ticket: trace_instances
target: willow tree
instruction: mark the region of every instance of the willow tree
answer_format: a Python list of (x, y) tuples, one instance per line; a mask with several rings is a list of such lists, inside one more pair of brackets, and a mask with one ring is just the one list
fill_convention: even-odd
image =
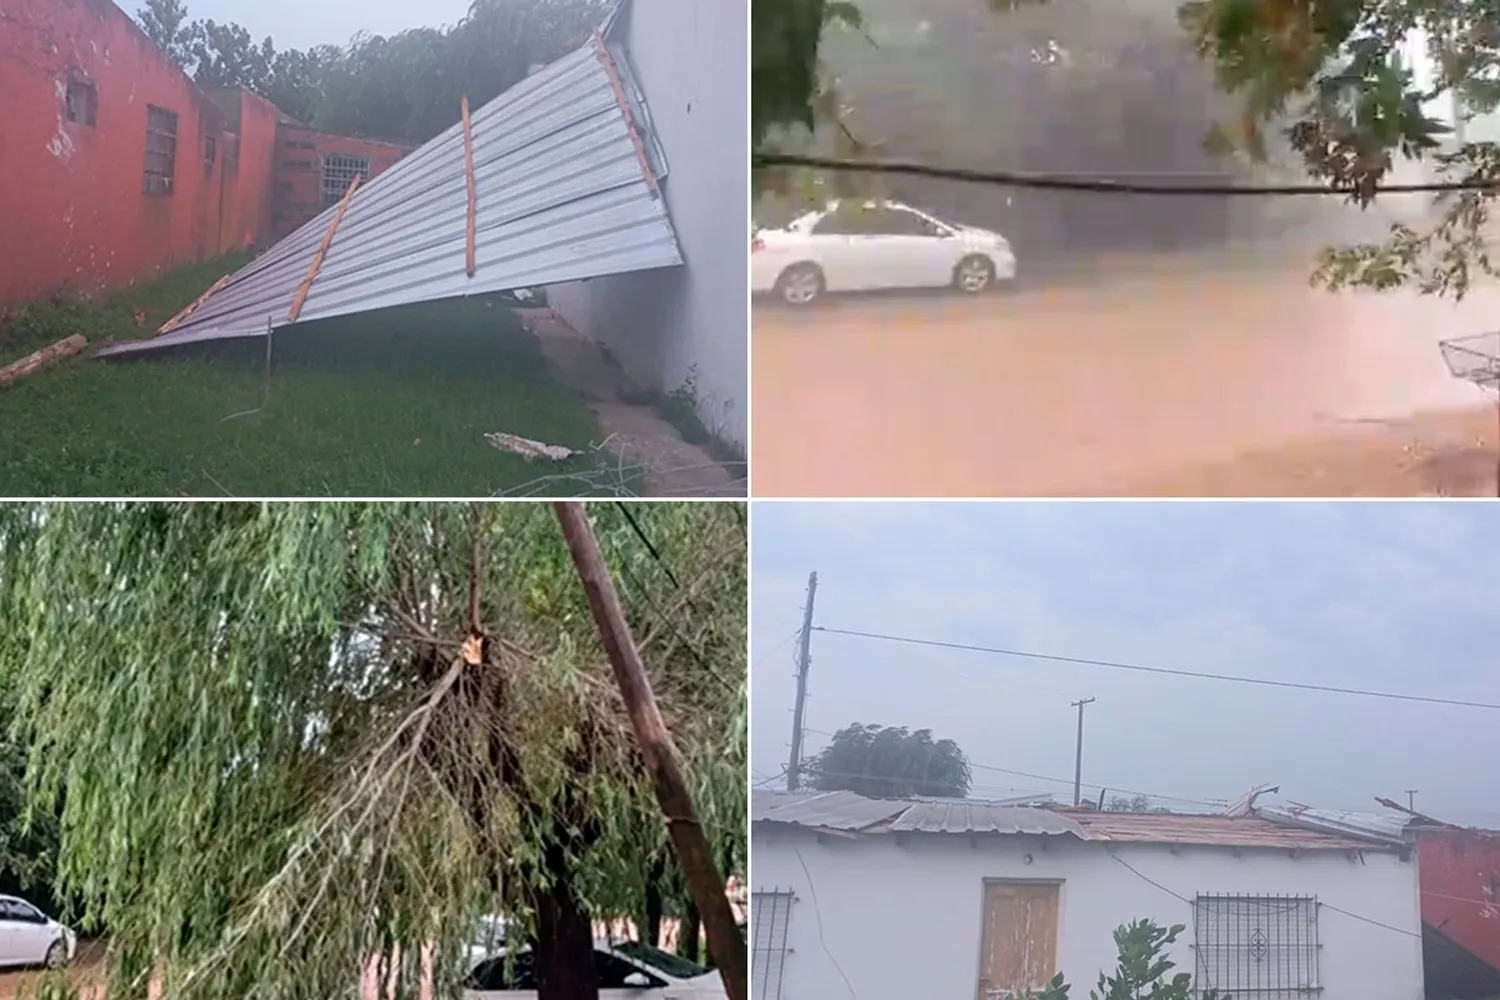
[[(476, 917), (503, 912), (513, 937), (533, 940), (543, 998), (594, 996), (591, 919), (642, 912), (647, 867), (666, 850), (665, 828), (567, 550), (546, 504), (217, 504), (13, 505), (0, 509), (0, 668), (13, 690), (17, 738), (28, 750), (27, 780), (39, 809), (56, 808), (61, 827), (57, 875), (60, 894), (81, 900), (78, 920), (107, 928), (110, 996), (143, 997), (154, 978), (170, 999), (345, 996), (373, 974), (397, 997), (415, 996), (428, 979), (443, 996), (459, 986)], [(745, 858), (745, 542), (742, 508), (729, 504), (599, 505), (589, 510), (687, 772), (701, 821), (721, 857)]]

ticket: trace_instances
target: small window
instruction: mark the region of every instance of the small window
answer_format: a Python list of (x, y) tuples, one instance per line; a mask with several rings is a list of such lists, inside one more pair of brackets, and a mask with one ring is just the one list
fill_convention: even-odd
[(335, 204), (340, 201), (357, 176), (362, 183), (369, 177), (370, 165), (370, 158), (335, 154), (331, 154), (323, 157), (321, 165), (321, 201), (324, 206)]
[(175, 173), (175, 158), (178, 117), (175, 112), (147, 104), (146, 158), (143, 191), (148, 194), (170, 194), (173, 189)]
[(210, 135), (205, 137), (204, 144), (204, 159), (205, 173), (210, 173), (215, 163), (217, 150), (215, 137)]
[(70, 80), (67, 85), (66, 94), (66, 115), (68, 121), (92, 127), (96, 125), (97, 117), (97, 89), (94, 84), (78, 80)]
[(1322, 988), (1319, 971), (1318, 903), (1315, 898), (1290, 896), (1198, 896), (1194, 908), (1197, 969), (1196, 981), (1235, 996), (1251, 996), (1259, 1000), (1299, 1000)]
[(752, 938), (751, 972), (750, 981), (753, 985), (755, 1000), (781, 1000), (783, 968), (788, 950), (788, 925), (794, 896), (791, 890), (774, 889), (752, 893), (752, 909), (750, 927)]

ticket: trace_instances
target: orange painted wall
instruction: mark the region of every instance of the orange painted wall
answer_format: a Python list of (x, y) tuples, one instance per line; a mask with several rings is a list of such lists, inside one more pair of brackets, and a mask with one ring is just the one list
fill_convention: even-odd
[[(0, 127), (0, 303), (11, 303), (50, 293), (68, 284), (90, 292), (138, 279), (174, 265), (213, 254), (221, 244), (220, 206), (226, 114), (165, 58), (124, 13), (107, 0), (8, 0), (0, 10), (0, 93), (8, 99)], [(148, 103), (174, 112), (178, 115), (174, 189), (169, 195), (143, 193)], [(67, 121), (64, 96), (70, 79), (91, 83), (98, 89), (95, 125)], [(214, 162), (205, 164), (205, 138), (215, 138)]]
[(364, 156), (370, 160), (370, 174), (367, 181), (387, 169), (410, 151), (411, 147), (396, 144), (337, 135), (283, 122), (277, 130), (274, 174), (272, 231), (275, 238), (281, 238), (315, 218), (328, 207), (321, 202), (321, 165), (323, 157), (330, 155)]
[(1492, 831), (1435, 829), (1421, 831), (1417, 840), (1423, 920), (1438, 927), (1493, 968), (1500, 969), (1500, 834)]

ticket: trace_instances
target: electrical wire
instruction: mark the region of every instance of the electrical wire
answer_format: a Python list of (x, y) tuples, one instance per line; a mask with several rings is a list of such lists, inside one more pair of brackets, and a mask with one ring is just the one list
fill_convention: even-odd
[[(1224, 197), (1229, 196), (1348, 196), (1356, 194), (1354, 188), (1308, 184), (1264, 185), (1185, 185), (1113, 180), (1102, 178), (941, 167), (909, 161), (869, 161), (774, 153), (752, 154), (752, 168), (792, 167), (855, 173), (896, 174), (1032, 189), (1160, 196)], [(1379, 185), (1371, 189), (1371, 194), (1429, 193), (1496, 189), (1500, 184), (1494, 181), (1459, 181)]]
[(1106, 660), (1048, 654), (1004, 648), (818, 626), (813, 630), (833, 634), (930, 647), (944, 648), (1060, 663), (1091, 666), (1130, 671), (1328, 693), (1352, 695), (1392, 700), (1492, 710), (1500, 710), (1500, 704), (1400, 693), (1342, 687), (1237, 675), (1195, 671)]

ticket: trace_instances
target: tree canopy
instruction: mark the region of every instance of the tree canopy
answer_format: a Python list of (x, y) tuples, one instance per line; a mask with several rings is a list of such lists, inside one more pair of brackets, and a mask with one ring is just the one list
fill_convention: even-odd
[[(1439, 179), (1476, 184), (1500, 181), (1500, 144), (1457, 137), (1429, 111), (1436, 99), (1458, 97), (1462, 117), (1494, 111), (1500, 99), (1500, 8), (1478, 0), (1189, 0), (1177, 9), (1181, 32), (1230, 103), (1220, 123), (1203, 137), (1218, 149), (1253, 165), (1286, 148), (1302, 172), (1363, 208), (1378, 199), (1378, 186), (1403, 158), (1425, 163)], [(756, 0), (751, 108), (754, 148), (761, 149), (816, 127), (833, 130), (835, 117), (859, 114), (859, 109), (825, 97), (830, 88), (843, 83), (820, 71), (823, 44), (861, 23), (860, 7), (814, 0)], [(1355, 285), (1383, 288), (1412, 285), (1426, 292), (1463, 295), (1477, 277), (1496, 274), (1486, 241), (1494, 187), (1442, 194), (1424, 221), (1393, 222), (1385, 238), (1325, 250), (1315, 276), (1332, 288)], [(964, 0), (978, 10), (990, 7), (1003, 25), (1010, 25), (1015, 9), (1047, 0)], [(1435, 79), (1422, 83), (1405, 57), (1413, 46), (1424, 47), (1435, 68)], [(1069, 172), (1085, 172), (1090, 165), (1074, 164)]]
[(608, 0), (473, 0), (464, 20), (444, 28), (416, 28), (388, 37), (359, 32), (345, 45), (319, 45), (307, 50), (278, 49), (270, 36), (257, 40), (240, 24), (191, 19), (183, 0), (145, 0), (136, 17), (150, 38), (204, 87), (244, 86), (258, 93), (303, 123), (327, 130), (415, 144), (427, 141), (457, 121), (463, 94), (477, 107), (522, 80), (533, 65), (549, 63), (581, 43), (602, 21), (610, 6)]
[(837, 731), (826, 749), (803, 764), (811, 786), (820, 790), (848, 790), (866, 796), (880, 798), (905, 798), (915, 796), (966, 797), (972, 780), (968, 760), (956, 743), (949, 739), (934, 740), (930, 730), (854, 723)]
[[(56, 881), (87, 926), (108, 925), (110, 995), (141, 997), (155, 975), (172, 998), (346, 995), (376, 957), (399, 997), (419, 994), (423, 946), (433, 948), (430, 975), (444, 993), (460, 981), (473, 924), (481, 913), (505, 913), (515, 936), (535, 940), (545, 996), (588, 996), (593, 964), (557, 942), (591, 949), (590, 919), (642, 912), (648, 867), (667, 854), (664, 824), (568, 551), (546, 504), (6, 504), (0, 518), (0, 671), (14, 683), (15, 738), (27, 751), (27, 790), (61, 819)], [(745, 871), (745, 533), (738, 504), (670, 504), (588, 508), (712, 845), (734, 874)]]

